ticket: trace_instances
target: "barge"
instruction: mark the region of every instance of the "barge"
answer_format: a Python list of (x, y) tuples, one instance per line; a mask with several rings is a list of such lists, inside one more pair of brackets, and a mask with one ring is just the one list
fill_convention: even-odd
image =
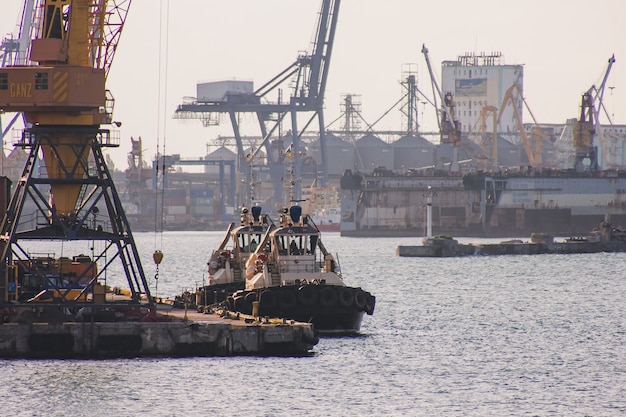
[(614, 228), (607, 222), (603, 222), (599, 230), (597, 229), (587, 236), (572, 237), (556, 242), (551, 235), (543, 234), (533, 234), (529, 243), (516, 239), (493, 244), (472, 243), (468, 244), (462, 244), (449, 236), (424, 237), (423, 244), (414, 246), (404, 245), (396, 247), (396, 255), (402, 257), (451, 257), (474, 256), (503, 255), (571, 254), (595, 253), (608, 252), (626, 252), (626, 232), (620, 228)]

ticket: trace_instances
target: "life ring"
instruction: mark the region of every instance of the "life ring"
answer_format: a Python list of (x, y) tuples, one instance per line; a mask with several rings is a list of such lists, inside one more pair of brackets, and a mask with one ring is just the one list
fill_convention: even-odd
[(324, 307), (333, 307), (337, 304), (338, 297), (337, 293), (330, 287), (326, 287), (322, 289), (319, 295), (320, 304)]
[(282, 310), (289, 311), (296, 307), (297, 302), (297, 298), (295, 292), (290, 290), (281, 291), (278, 300), (278, 307)]
[(354, 306), (360, 311), (364, 309), (366, 305), (366, 297), (367, 299), (365, 292), (359, 289), (355, 291), (354, 298)]
[(298, 302), (303, 305), (308, 305), (306, 306), (313, 305), (317, 300), (317, 288), (310, 285), (302, 285), (298, 290), (297, 294)]
[(340, 305), (344, 307), (348, 307), (352, 306), (353, 303), (355, 298), (353, 290), (350, 288), (342, 288), (339, 293), (339, 301)]
[(277, 300), (275, 291), (270, 290), (266, 290), (261, 293), (259, 303), (259, 307), (262, 311), (266, 313), (275, 309), (277, 304)]

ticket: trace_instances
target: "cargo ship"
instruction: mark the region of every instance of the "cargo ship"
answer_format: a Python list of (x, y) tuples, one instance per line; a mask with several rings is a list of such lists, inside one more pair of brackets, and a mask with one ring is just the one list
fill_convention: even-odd
[(426, 220), (426, 208), (428, 197), (432, 197), (432, 233), (474, 237), (517, 237), (542, 232), (557, 236), (571, 236), (587, 232), (607, 218), (614, 224), (626, 224), (626, 172), (617, 170), (596, 172), (577, 172), (573, 170), (530, 169), (508, 170), (493, 173), (479, 172), (464, 174), (427, 170), (398, 174), (388, 170), (380, 169), (368, 174), (345, 172), (341, 179), (342, 206), (341, 235), (371, 237), (425, 236)]

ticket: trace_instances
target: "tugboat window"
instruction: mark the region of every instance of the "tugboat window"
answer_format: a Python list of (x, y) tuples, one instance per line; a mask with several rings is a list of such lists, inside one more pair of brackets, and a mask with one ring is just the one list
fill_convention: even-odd
[(284, 236), (279, 236), (278, 241), (277, 240), (279, 253), (281, 255), (286, 255), (287, 253), (287, 247)]
[(298, 255), (300, 254), (300, 250), (297, 243), (295, 239), (292, 239), (290, 245), (290, 255)]
[(309, 240), (310, 244), (309, 248), (307, 248), (307, 253), (310, 254), (314, 254), (317, 244), (317, 236), (315, 235), (311, 235)]

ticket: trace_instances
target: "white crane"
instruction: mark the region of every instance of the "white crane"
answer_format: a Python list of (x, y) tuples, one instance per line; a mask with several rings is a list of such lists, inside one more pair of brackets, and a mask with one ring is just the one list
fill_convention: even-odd
[(614, 152), (612, 152), (600, 120), (600, 109), (603, 109), (610, 125), (612, 126), (612, 121), (603, 103), (603, 97), (606, 85), (612, 66), (615, 62), (615, 57), (614, 54), (609, 58), (607, 67), (602, 81), (599, 87), (597, 89), (594, 84), (588, 91), (591, 98), (592, 109), (594, 116), (594, 124), (595, 132), (600, 143), (600, 148), (601, 152), (600, 159), (603, 168), (609, 168), (615, 163), (614, 158)]

